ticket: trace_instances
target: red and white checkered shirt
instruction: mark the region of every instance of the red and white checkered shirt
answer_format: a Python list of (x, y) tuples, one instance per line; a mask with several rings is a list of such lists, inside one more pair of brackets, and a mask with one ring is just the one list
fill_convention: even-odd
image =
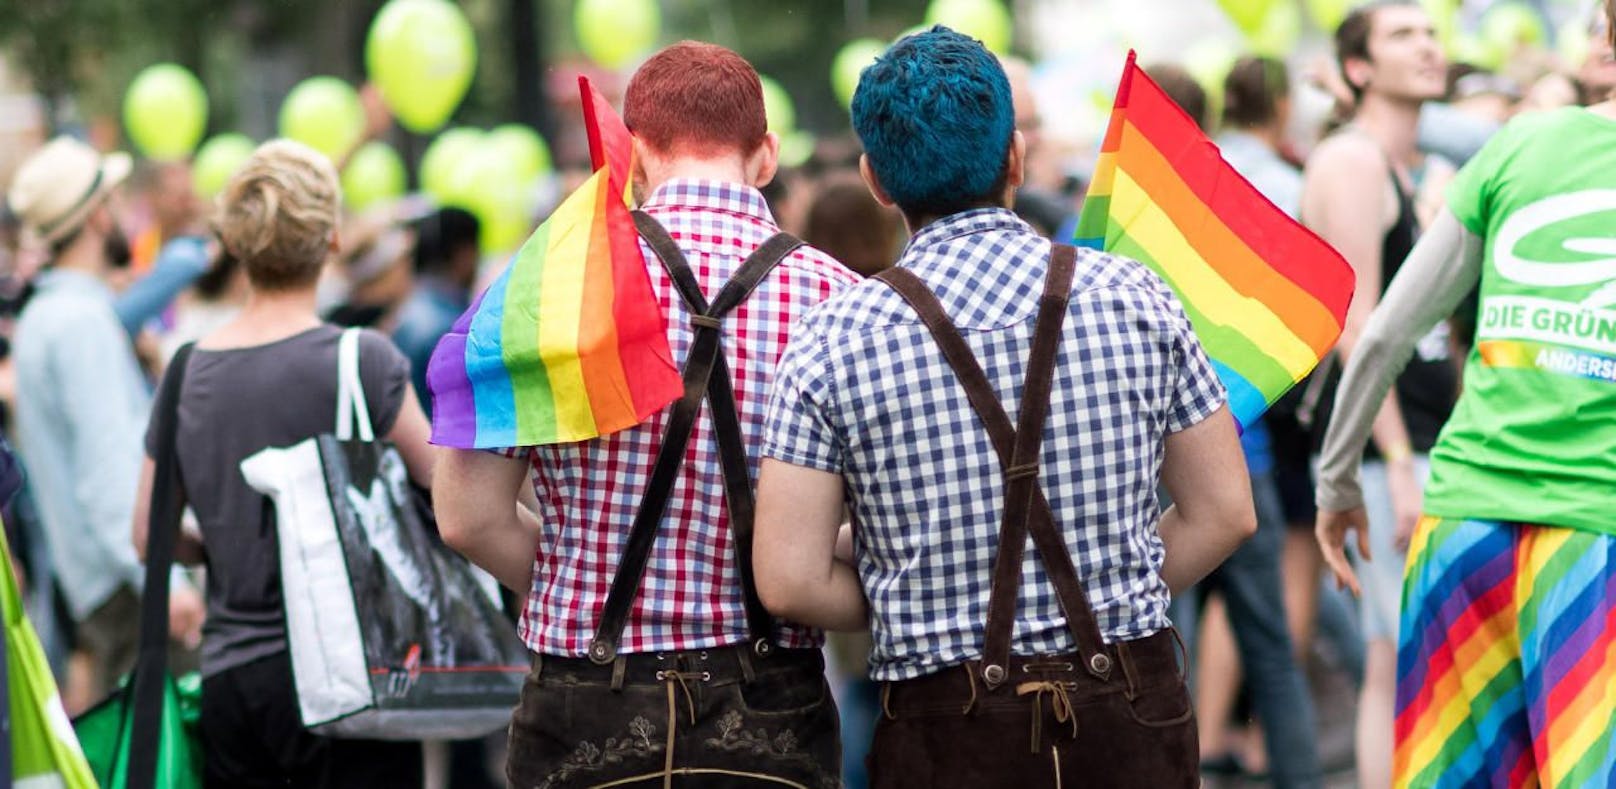
[[(670, 407), (635, 428), (589, 441), (517, 450), (529, 459), (543, 530), (536, 558), (534, 584), (521, 619), (520, 634), (530, 648), (544, 655), (583, 657), (595, 630), (665, 430)], [(746, 642), (748, 637), (741, 584), (735, 563), (716, 439), (704, 404), (680, 470), (623, 637), (621, 653), (635, 653), (710, 648)], [(809, 308), (859, 279), (823, 252), (804, 246), (790, 255), (724, 321), (723, 347), (730, 371), (751, 473), (756, 479), (769, 385), (793, 325)], [(712, 298), (751, 252), (779, 230), (761, 194), (753, 188), (711, 181), (673, 180), (659, 187), (641, 207), (664, 226), (684, 253), (704, 294)], [(641, 243), (653, 286), (667, 319), (672, 356), (682, 366), (693, 339), (688, 314), (672, 282), (650, 248)], [(818, 647), (822, 635), (808, 628), (779, 626), (775, 640), (784, 647)]]

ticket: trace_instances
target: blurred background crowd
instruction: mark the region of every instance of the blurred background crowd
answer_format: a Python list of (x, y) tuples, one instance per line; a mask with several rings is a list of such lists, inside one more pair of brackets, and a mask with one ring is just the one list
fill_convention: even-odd
[[(99, 150), (135, 153), (133, 172), (111, 205), (118, 228), (108, 234), (119, 316), (149, 381), (156, 381), (173, 350), (227, 321), (246, 299), (245, 275), (215, 241), (211, 202), (260, 140), (286, 135), (325, 153), (340, 168), (347, 219), (319, 289), (320, 310), (333, 324), (373, 327), (391, 336), (413, 365), (416, 392), (425, 398), (425, 364), (436, 342), (554, 205), (590, 172), (575, 77), (585, 74), (615, 102), (637, 62), (661, 45), (687, 37), (716, 42), (742, 53), (763, 75), (770, 127), (783, 138), (781, 174), (765, 193), (781, 225), (866, 276), (892, 263), (905, 240), (902, 218), (874, 202), (857, 175), (859, 147), (848, 126), (847, 108), (860, 71), (892, 40), (926, 23), (941, 22), (979, 38), (1001, 56), (1013, 83), (1018, 126), (1029, 140), (1028, 178), (1015, 210), (1043, 233), (1070, 240), (1127, 50), (1137, 50), (1141, 64), (1225, 147), (1255, 143), (1275, 154), (1297, 184), (1311, 148), (1348, 117), (1353, 98), (1337, 66), (1330, 37), (1354, 3), (1346, 0), (465, 0), (29, 0), (0, 0), (0, 194), (9, 190), (16, 167), (56, 135), (72, 135)], [(1602, 101), (1616, 86), (1616, 65), (1593, 0), (1423, 0), (1446, 54), (1446, 94), (1422, 107), (1419, 145), (1453, 171), (1513, 115)], [(1365, 662), (1353, 605), (1323, 581), (1308, 517), (1297, 515), (1283, 554), (1288, 624), (1317, 702), (1320, 758), (1332, 780), (1351, 785), (1353, 699)], [(57, 667), (71, 712), (93, 701), (92, 683), (75, 672), (73, 614), (59, 590), (76, 569), (53, 566), (35, 504), (25, 492), (4, 516), (35, 622)], [(1197, 639), (1203, 747), (1208, 769), (1250, 782), (1266, 774), (1263, 738), (1243, 703), (1227, 637)], [(8, 432), (19, 399), (10, 353), (16, 317), (52, 250), (21, 233), (19, 217), (0, 208), (0, 423)], [(869, 741), (862, 644), (849, 637), (835, 642), (848, 743)], [(1441, 177), (1420, 183), (1421, 207), (1440, 205)], [(1214, 602), (1199, 612), (1209, 634), (1221, 616)], [(849, 786), (859, 786), (858, 754), (849, 753)]]

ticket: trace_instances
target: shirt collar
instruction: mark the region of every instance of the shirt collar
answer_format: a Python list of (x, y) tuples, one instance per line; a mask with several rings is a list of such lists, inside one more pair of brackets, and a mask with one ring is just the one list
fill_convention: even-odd
[(911, 238), (901, 258), (907, 259), (917, 254), (923, 253), (929, 248), (963, 236), (996, 231), (1018, 233), (1034, 233), (1033, 228), (1007, 208), (991, 207), (970, 210), (954, 214), (927, 225)]
[(110, 295), (110, 289), (104, 281), (93, 275), (76, 270), (51, 268), (37, 274), (34, 280), (36, 288), (40, 291), (57, 290)]
[(706, 179), (674, 178), (658, 186), (644, 203), (645, 209), (662, 208), (693, 209), (719, 211), (750, 217), (772, 225), (776, 222), (761, 192), (755, 188), (737, 183)]

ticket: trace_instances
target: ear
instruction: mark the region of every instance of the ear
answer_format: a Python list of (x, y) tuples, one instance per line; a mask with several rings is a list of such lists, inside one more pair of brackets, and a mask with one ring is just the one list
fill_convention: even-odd
[(637, 190), (645, 189), (649, 181), (647, 170), (647, 160), (650, 153), (648, 147), (637, 136), (632, 138), (632, 147), (630, 181)]
[(876, 201), (884, 207), (891, 207), (895, 205), (895, 201), (889, 196), (879, 181), (870, 164), (867, 155), (860, 154), (859, 169), (862, 179)]
[(341, 252), (340, 232), (334, 228), (328, 245), (328, 249), (331, 254), (336, 255)]
[(1012, 192), (1025, 183), (1026, 141), (1023, 132), (1017, 130), (1013, 132), (1012, 141), (1007, 152), (1006, 171), (1007, 176), (1006, 183), (1007, 189)]
[(753, 187), (761, 188), (771, 183), (778, 171), (780, 139), (775, 132), (766, 132), (763, 142), (748, 158), (745, 169), (751, 177)]
[(1350, 58), (1343, 63), (1343, 75), (1349, 86), (1361, 91), (1368, 87), (1372, 75), (1372, 68), (1369, 62), (1360, 58)]

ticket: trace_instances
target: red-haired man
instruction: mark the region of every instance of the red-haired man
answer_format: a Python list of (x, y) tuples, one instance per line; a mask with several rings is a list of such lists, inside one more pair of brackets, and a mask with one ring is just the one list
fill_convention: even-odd
[[(668, 318), (668, 340), (685, 373), (687, 397), (636, 428), (590, 441), (504, 452), (447, 451), (437, 467), (435, 493), (440, 525), (450, 543), (527, 598), (519, 631), (537, 657), (512, 723), (508, 775), (514, 787), (679, 784), (707, 787), (768, 785), (839, 786), (840, 758), (836, 711), (824, 680), (820, 633), (770, 619), (750, 582), (751, 495), (768, 387), (791, 326), (807, 309), (857, 279), (829, 257), (781, 233), (758, 191), (775, 176), (779, 139), (767, 132), (759, 77), (741, 57), (721, 47), (687, 41), (662, 50), (641, 67), (628, 85), (624, 118), (636, 137), (634, 179), (644, 212), (635, 215), (652, 282)], [(521, 485), (530, 480), (538, 496), (540, 525), (526, 528), (514, 503)]]

